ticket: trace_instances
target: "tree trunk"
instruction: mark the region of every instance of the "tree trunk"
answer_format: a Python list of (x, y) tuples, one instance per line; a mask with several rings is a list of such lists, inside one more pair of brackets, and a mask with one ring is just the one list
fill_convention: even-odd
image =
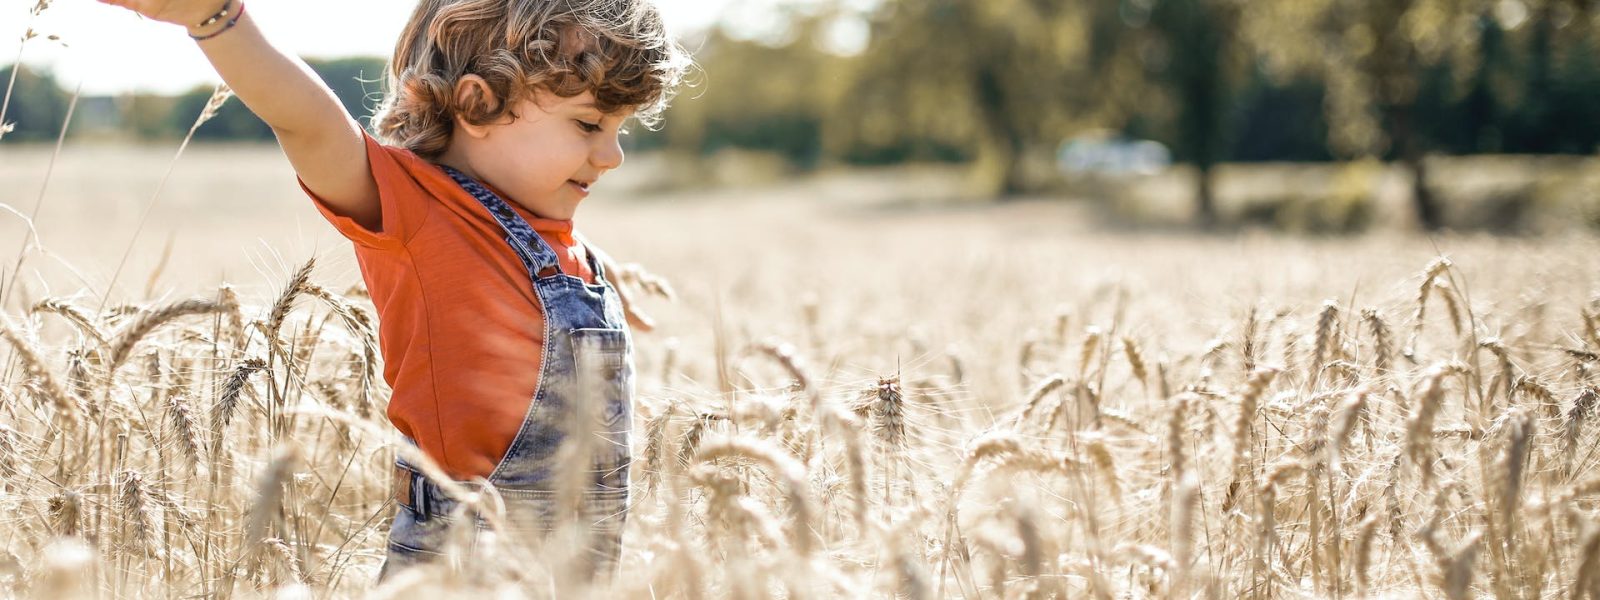
[(1426, 231), (1437, 231), (1444, 227), (1442, 211), (1428, 184), (1428, 177), (1425, 162), (1419, 152), (1413, 152), (1407, 157), (1406, 162), (1412, 173), (1412, 183), (1413, 203), (1420, 223)]
[(1444, 226), (1442, 211), (1429, 187), (1423, 156), (1424, 152), (1423, 141), (1415, 125), (1417, 74), (1420, 69), (1414, 47), (1400, 27), (1401, 18), (1415, 4), (1414, 0), (1386, 0), (1368, 5), (1376, 13), (1368, 14), (1368, 23), (1377, 32), (1378, 48), (1362, 61), (1362, 70), (1366, 72), (1377, 95), (1382, 118), (1389, 126), (1391, 140), (1400, 160), (1412, 173), (1412, 201), (1418, 224), (1427, 231), (1437, 231)]
[(1025, 174), (1025, 148), (1022, 140), (1015, 136), (1010, 136), (1005, 141), (1007, 149), (1002, 167), (1002, 175), (1000, 187), (1002, 199), (1012, 199), (1027, 191), (1027, 184)]
[(1160, 3), (1160, 12), (1152, 16), (1175, 54), (1162, 75), (1179, 99), (1177, 122), (1177, 150), (1196, 167), (1194, 224), (1204, 229), (1213, 229), (1218, 223), (1214, 185), (1214, 167), (1225, 155), (1223, 142), (1226, 98), (1232, 87), (1227, 66), (1229, 56), (1235, 51), (1231, 39), (1237, 28), (1237, 15), (1222, 3), (1209, 0), (1187, 0)]
[[(1003, 76), (998, 69), (1008, 66), (1008, 61), (1002, 60), (979, 67), (974, 78), (975, 91), (980, 119), (986, 130), (1000, 172), (996, 182), (995, 190), (999, 199), (1008, 199), (1027, 190), (1024, 174), (1024, 155), (1026, 148), (1024, 134), (1013, 122), (1009, 113), (1009, 100)], [(1010, 55), (1009, 51), (1000, 51), (996, 56), (1005, 57)]]
[(1203, 162), (1196, 164), (1196, 190), (1195, 194), (1196, 204), (1196, 224), (1203, 229), (1211, 230), (1217, 226), (1217, 217), (1215, 205), (1214, 178), (1214, 167), (1210, 164)]
[(1436, 231), (1444, 227), (1442, 210), (1429, 186), (1426, 166), (1420, 141), (1414, 130), (1411, 113), (1413, 106), (1390, 108), (1394, 139), (1399, 147), (1401, 161), (1410, 170), (1412, 177), (1412, 199), (1416, 217), (1420, 226), (1427, 231)]
[(1554, 59), (1553, 52), (1556, 0), (1544, 0), (1533, 18), (1527, 69), (1528, 73), (1523, 111), (1527, 125), (1521, 150), (1531, 152), (1548, 152), (1557, 150), (1552, 143), (1565, 138), (1556, 131), (1557, 124), (1551, 120), (1551, 101), (1554, 97), (1554, 81), (1552, 75)]

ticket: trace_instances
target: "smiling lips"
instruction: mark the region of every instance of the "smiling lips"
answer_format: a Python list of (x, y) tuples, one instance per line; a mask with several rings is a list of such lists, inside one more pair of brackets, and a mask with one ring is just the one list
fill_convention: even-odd
[(586, 195), (589, 193), (589, 187), (592, 183), (573, 180), (568, 180), (568, 183), (575, 187), (581, 194)]

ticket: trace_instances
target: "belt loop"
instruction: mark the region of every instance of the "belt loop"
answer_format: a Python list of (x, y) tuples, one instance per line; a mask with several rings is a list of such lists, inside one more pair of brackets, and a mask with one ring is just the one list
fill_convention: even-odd
[(428, 496), (425, 489), (427, 480), (416, 469), (406, 468), (405, 472), (409, 482), (409, 496), (408, 501), (418, 521), (427, 521), (429, 516), (427, 501)]
[(413, 486), (414, 493), (417, 497), (416, 503), (417, 503), (420, 519), (424, 521), (433, 518), (432, 494), (429, 493), (429, 487), (430, 483), (427, 477), (418, 472), (414, 473), (415, 482)]

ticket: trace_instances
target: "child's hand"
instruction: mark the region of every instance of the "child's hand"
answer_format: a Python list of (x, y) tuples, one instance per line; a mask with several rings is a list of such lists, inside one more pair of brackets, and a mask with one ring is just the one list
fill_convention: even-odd
[(193, 28), (220, 12), (230, 0), (97, 0), (102, 3), (129, 9), (147, 18), (158, 21), (180, 25), (186, 28)]

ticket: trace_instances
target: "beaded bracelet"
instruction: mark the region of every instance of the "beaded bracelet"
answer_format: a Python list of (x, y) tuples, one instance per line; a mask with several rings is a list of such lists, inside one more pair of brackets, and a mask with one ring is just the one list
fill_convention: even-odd
[[(191, 39), (198, 41), (203, 41), (211, 39), (218, 36), (234, 27), (240, 19), (244, 16), (246, 8), (241, 0), (239, 0), (238, 10), (224, 25), (220, 30), (206, 35), (200, 36), (190, 35)], [(221, 14), (226, 13), (228, 9), (225, 9)], [(214, 21), (208, 21), (208, 24), (216, 22)], [(213, 17), (214, 20), (219, 17)]]
[(225, 18), (227, 18), (233, 7), (234, 0), (225, 0), (225, 3), (218, 12), (203, 22), (195, 26), (196, 29), (202, 29), (210, 26)]

